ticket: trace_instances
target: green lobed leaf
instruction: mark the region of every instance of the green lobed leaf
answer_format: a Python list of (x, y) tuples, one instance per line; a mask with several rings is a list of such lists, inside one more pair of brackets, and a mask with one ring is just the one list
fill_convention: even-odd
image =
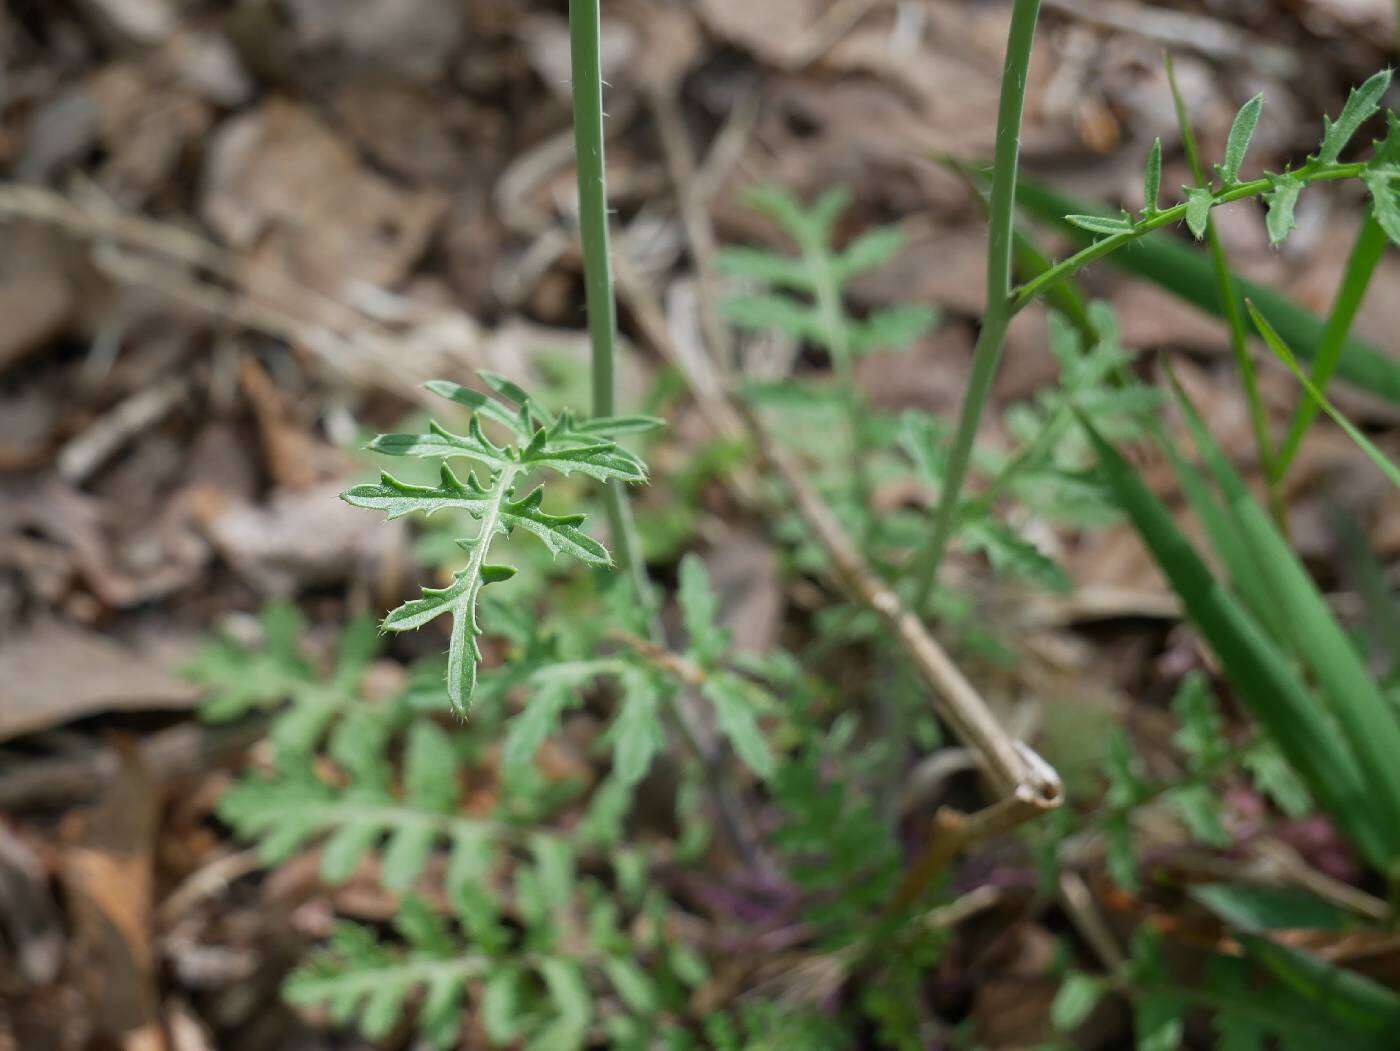
[(1334, 122), (1324, 118), (1324, 137), (1316, 158), (1323, 163), (1334, 163), (1364, 122), (1376, 113), (1391, 81), (1391, 70), (1385, 69), (1373, 75), (1361, 85), (1351, 90), (1340, 117)]
[(677, 599), (681, 609), (683, 622), (689, 637), (689, 652), (697, 662), (707, 667), (713, 666), (728, 653), (730, 646), (730, 634), (719, 625), (719, 599), (714, 591), (704, 561), (696, 554), (690, 553), (683, 558), (680, 566)]
[(665, 735), (660, 719), (661, 694), (650, 677), (642, 672), (623, 676), (626, 689), (622, 705), (609, 730), (613, 748), (613, 771), (616, 778), (625, 785), (634, 785), (643, 779), (649, 771), (655, 757), (665, 748)]
[(431, 380), (424, 384), (426, 389), (438, 395), (463, 406), (491, 421), (508, 428), (518, 440), (528, 441), (530, 434), (529, 428), (524, 426), (518, 414), (512, 411), (493, 398), (483, 393), (450, 381), (442, 380)]
[(708, 676), (701, 688), (703, 695), (713, 704), (719, 730), (729, 740), (739, 758), (759, 777), (767, 780), (775, 776), (776, 762), (756, 718), (755, 689), (730, 673), (717, 672)]
[[(1208, 255), (1161, 233), (1135, 240), (1105, 258), (1109, 264), (1140, 276), (1207, 313), (1223, 317), (1226, 309), (1219, 296), (1211, 259)], [(1325, 321), (1267, 286), (1246, 280), (1236, 273), (1234, 283), (1242, 295), (1251, 298), (1294, 349), (1309, 361), (1315, 360), (1324, 340)], [(1375, 345), (1349, 335), (1339, 360), (1338, 376), (1369, 393), (1400, 404), (1400, 365)], [(1018, 181), (1017, 204), (1029, 215), (1060, 226), (1083, 243), (1090, 236), (1062, 220), (1067, 212), (1094, 212), (1099, 206), (1091, 202), (1076, 199), (1035, 181), (1023, 178)]]
[(1298, 199), (1305, 184), (1302, 180), (1292, 175), (1278, 175), (1270, 174), (1271, 190), (1262, 195), (1267, 206), (1266, 227), (1271, 244), (1279, 245), (1295, 227), (1295, 210)]

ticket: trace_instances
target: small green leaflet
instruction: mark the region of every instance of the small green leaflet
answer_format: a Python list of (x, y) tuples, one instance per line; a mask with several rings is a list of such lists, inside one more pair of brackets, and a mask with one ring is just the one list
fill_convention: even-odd
[(1154, 140), (1147, 159), (1144, 176), (1144, 204), (1143, 213), (1150, 217), (1158, 211), (1160, 194), (1162, 159), (1162, 145), (1161, 138), (1157, 136)]
[(1341, 153), (1365, 121), (1377, 112), (1381, 100), (1388, 89), (1392, 74), (1387, 68), (1373, 75), (1359, 87), (1352, 89), (1341, 114), (1335, 123), (1324, 117), (1324, 137), (1316, 159), (1324, 163), (1336, 163)]
[(1092, 233), (1110, 236), (1132, 232), (1133, 228), (1132, 222), (1128, 218), (1122, 217), (1111, 217), (1092, 215), (1067, 215), (1064, 220)]
[(613, 774), (625, 785), (635, 785), (647, 775), (655, 758), (665, 746), (665, 734), (660, 720), (661, 692), (650, 675), (630, 668), (622, 677), (624, 701), (608, 733), (613, 746)]
[(777, 254), (763, 249), (743, 247), (727, 247), (718, 252), (717, 263), (721, 272), (734, 276), (748, 279), (777, 288), (783, 288), (799, 291), (809, 291), (812, 284), (811, 275), (802, 260)]
[(698, 555), (692, 553), (683, 558), (679, 573), (678, 600), (690, 641), (690, 650), (696, 660), (706, 667), (712, 667), (726, 655), (730, 646), (729, 633), (718, 626), (720, 606), (704, 562)]
[(1214, 197), (1210, 189), (1203, 187), (1187, 188), (1186, 217), (1187, 225), (1197, 240), (1204, 238), (1210, 218), (1210, 211), (1214, 204)]
[(900, 350), (907, 348), (936, 324), (941, 314), (934, 308), (910, 304), (877, 310), (864, 319), (853, 323), (849, 349), (858, 354), (881, 349)]
[(1263, 93), (1256, 95), (1243, 105), (1234, 118), (1227, 140), (1224, 162), (1216, 167), (1226, 189), (1237, 183), (1241, 168), (1259, 120), (1263, 102)]
[(1079, 1027), (1090, 1015), (1108, 989), (1103, 979), (1078, 971), (1067, 974), (1056, 995), (1051, 1008), (1051, 1021), (1057, 1031), (1064, 1033), (1071, 1032)]
[(733, 746), (737, 755), (757, 775), (766, 780), (771, 779), (776, 771), (776, 762), (756, 718), (755, 702), (759, 692), (737, 676), (717, 671), (707, 677), (702, 687), (705, 696), (713, 704), (719, 729)]
[(1266, 227), (1271, 244), (1279, 245), (1295, 226), (1295, 207), (1304, 185), (1302, 180), (1291, 174), (1268, 174), (1272, 189), (1262, 195), (1267, 207)]
[(902, 230), (892, 225), (873, 229), (858, 237), (840, 253), (837, 259), (837, 268), (841, 278), (845, 279), (867, 271), (879, 268), (892, 260), (905, 245), (906, 238)]

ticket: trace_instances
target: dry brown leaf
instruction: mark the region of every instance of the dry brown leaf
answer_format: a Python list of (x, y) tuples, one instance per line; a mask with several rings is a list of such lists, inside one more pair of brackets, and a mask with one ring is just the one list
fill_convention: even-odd
[(375, 566), (392, 561), (394, 552), (401, 548), (405, 534), (402, 522), (388, 523), (350, 507), (337, 498), (345, 486), (338, 482), (297, 491), (279, 491), (265, 507), (224, 501), (216, 492), (201, 493), (195, 511), (219, 553), (258, 590), (267, 595), (289, 595), (304, 587), (345, 581), (358, 573), (368, 574)]
[(427, 82), (440, 78), (462, 38), (470, 5), (451, 0), (334, 0), (286, 0), (297, 38), (303, 50), (338, 50), (346, 59), (356, 60), (381, 71)]
[(402, 191), (360, 163), (352, 148), (305, 107), (280, 97), (222, 125), (209, 146), (201, 205), (205, 218), (229, 244), (246, 252), (249, 284), (263, 296), (298, 316), (317, 316), (317, 303), (302, 290), (308, 288), (331, 297), (354, 298), (365, 287), (389, 286), (401, 281), (421, 254), (445, 209), (445, 197), (433, 191)]
[(133, 748), (125, 748), (119, 775), (110, 783), (99, 806), (66, 822), (62, 873), (73, 921), (76, 954), (95, 1034), (117, 1042), (126, 1051), (163, 1051), (166, 1045), (159, 1015), (153, 923), (154, 884), (153, 855), (160, 808), (155, 788)]
[(4, 684), (0, 707), (0, 741), (67, 723), (72, 720), (101, 712), (191, 708), (199, 696), (199, 688), (172, 676), (147, 659), (95, 633), (56, 623), (45, 623), (0, 642), (0, 684)]
[(90, 92), (97, 105), (99, 136), (107, 155), (98, 179), (109, 196), (129, 204), (145, 200), (170, 179), (188, 147), (206, 135), (212, 123), (212, 112), (201, 99), (156, 81), (149, 69), (131, 62), (104, 67), (90, 79)]
[(7, 943), (0, 943), (0, 960), (8, 952), (13, 954), (14, 971), (25, 984), (40, 985), (53, 981), (61, 965), (64, 937), (56, 906), (48, 886), (48, 874), (38, 855), (23, 838), (0, 823), (0, 929), (6, 933)]

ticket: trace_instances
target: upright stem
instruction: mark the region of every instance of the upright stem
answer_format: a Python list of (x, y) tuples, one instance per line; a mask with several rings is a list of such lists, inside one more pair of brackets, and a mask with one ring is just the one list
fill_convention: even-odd
[(1015, 0), (1003, 72), (990, 199), (985, 314), (974, 354), (973, 364), (930, 541), (916, 557), (915, 572), (919, 582), (913, 609), (922, 613), (937, 581), (937, 574), (957, 520), (959, 498), (965, 481), (975, 436), (998, 369), (1012, 312), (1011, 303), (1014, 214), (1021, 127), (1029, 63), (1041, 0)]
[[(580, 225), (585, 275), (585, 293), (592, 354), (592, 407), (595, 417), (615, 415), (615, 354), (617, 325), (606, 191), (600, 39), (601, 31), (600, 0), (569, 0), (569, 17), (571, 48), (573, 113), (578, 177)], [(742, 859), (751, 868), (762, 871), (769, 867), (756, 832), (748, 821), (731, 782), (717, 765), (719, 754), (704, 744), (689, 693), (682, 692), (678, 701), (667, 708), (669, 722), (701, 766), (720, 821)], [(646, 614), (652, 643), (664, 645), (664, 632), (622, 482), (610, 482), (605, 491), (605, 504), (615, 556), (621, 568), (629, 574)]]
[[(571, 48), (573, 117), (579, 197), (579, 219), (583, 253), (586, 307), (592, 353), (592, 411), (598, 417), (615, 415), (615, 354), (617, 321), (613, 285), (606, 187), (603, 118), (603, 90), (600, 49), (601, 23), (600, 0), (570, 0), (569, 13)], [(621, 568), (631, 575), (641, 601), (649, 608), (653, 607), (651, 589), (639, 554), (635, 531), (623, 484), (614, 480), (605, 490), (605, 507), (616, 557)]]

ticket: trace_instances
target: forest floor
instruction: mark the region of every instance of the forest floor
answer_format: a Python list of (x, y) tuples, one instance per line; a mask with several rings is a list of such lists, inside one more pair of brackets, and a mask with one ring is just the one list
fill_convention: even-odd
[[(205, 690), (183, 672), (212, 634), (256, 635), (255, 615), (270, 599), (296, 598), (321, 648), (349, 618), (390, 609), (439, 565), (416, 528), (348, 508), (336, 495), (372, 472), (361, 439), (424, 407), (423, 380), (489, 368), (576, 404), (586, 403), (587, 349), (574, 197), (565, 4), (531, 0), (12, 0), (0, 15), (0, 1050), (353, 1048), (371, 1045), (278, 998), (282, 977), (340, 916), (379, 922), (392, 908), (370, 879), (324, 887), (309, 854), (269, 874), (212, 812), (220, 794), (260, 740), (257, 722), (213, 726), (196, 715)], [(982, 162), (991, 152), (1009, 4), (955, 0), (613, 0), (604, 5), (610, 185), (620, 255), (624, 409), (663, 404), (672, 425), (653, 453), (653, 484), (637, 495), (654, 571), (669, 579), (681, 551), (703, 552), (735, 636), (754, 649), (807, 642), (819, 586), (785, 564), (780, 546), (716, 475), (691, 469), (711, 435), (649, 335), (643, 312), (660, 308), (673, 333), (696, 334), (699, 281), (676, 186), (704, 207), (721, 244), (782, 243), (775, 230), (740, 200), (744, 187), (776, 182), (806, 200), (837, 184), (853, 194), (838, 240), (880, 223), (898, 223), (907, 249), (850, 289), (857, 310), (910, 302), (937, 306), (941, 322), (908, 349), (863, 359), (855, 380), (876, 407), (957, 413), (982, 306), (985, 240), (980, 207), (940, 155)], [(1200, 137), (1217, 156), (1239, 102), (1262, 90), (1268, 99), (1251, 162), (1275, 170), (1317, 143), (1319, 117), (1394, 55), (1395, 11), (1390, 1), (1047, 0), (1028, 91), (1024, 168), (1079, 197), (1133, 203), (1153, 138), (1169, 146), (1164, 187), (1189, 183), (1161, 56), (1170, 49)], [(1031, 602), (990, 588), (976, 598), (989, 618), (1016, 615), (1019, 662), (977, 669), (1005, 712), (1035, 721), (1045, 753), (1072, 784), (1094, 783), (1097, 758), (1081, 740), (1108, 719), (1128, 727), (1148, 761), (1171, 740), (1164, 682), (1203, 660), (1172, 595), (1132, 531), (1122, 526), (1049, 536), (1074, 586)], [(962, 931), (941, 966), (942, 998), (988, 1048), (1026, 1046), (1041, 1038), (1057, 982), (1046, 973), (1063, 915), (1025, 905), (1026, 867), (992, 860), (958, 878), (1003, 895)], [(1096, 266), (1084, 284), (1112, 307), (1146, 374), (1164, 352), (1239, 464), (1254, 466), (1249, 424), (1222, 325), (1149, 285)], [(1347, 508), (1382, 564), (1400, 559), (1400, 497), (1340, 432), (1318, 428), (1289, 478), (1290, 534), (1328, 588), (1348, 590), (1334, 511)], [(1258, 208), (1221, 210), (1218, 226), (1236, 268), (1325, 314), (1364, 207), (1347, 189), (1308, 196), (1284, 248), (1270, 248)], [(1044, 313), (1033, 307), (1013, 327), (987, 430), (1056, 375)], [(1086, 887), (1121, 936), (1140, 923), (1181, 924), (1179, 895), (1125, 894), (1091, 868)], [(1283, 836), (1303, 865), (1347, 883), (1356, 866), (1323, 818), (1286, 824)], [(1389, 349), (1400, 331), (1400, 258), (1391, 252), (1360, 315), (1357, 334)], [(1338, 940), (1328, 958), (1400, 982), (1400, 945)], [(1384, 445), (1394, 446), (1400, 414), (1364, 393), (1338, 387), (1339, 402)], [(442, 633), (397, 639), (371, 670), (392, 690), (410, 658), (442, 648)], [(821, 367), (779, 347), (745, 344), (737, 359), (756, 374)], [(1298, 397), (1293, 377), (1269, 362), (1259, 373), (1266, 404), (1282, 422)], [(738, 995), (753, 975), (720, 969), (710, 998)], [(1123, 1018), (1105, 1017), (1093, 1046), (1122, 1046)], [(1163, 865), (1207, 864), (1163, 845)]]

